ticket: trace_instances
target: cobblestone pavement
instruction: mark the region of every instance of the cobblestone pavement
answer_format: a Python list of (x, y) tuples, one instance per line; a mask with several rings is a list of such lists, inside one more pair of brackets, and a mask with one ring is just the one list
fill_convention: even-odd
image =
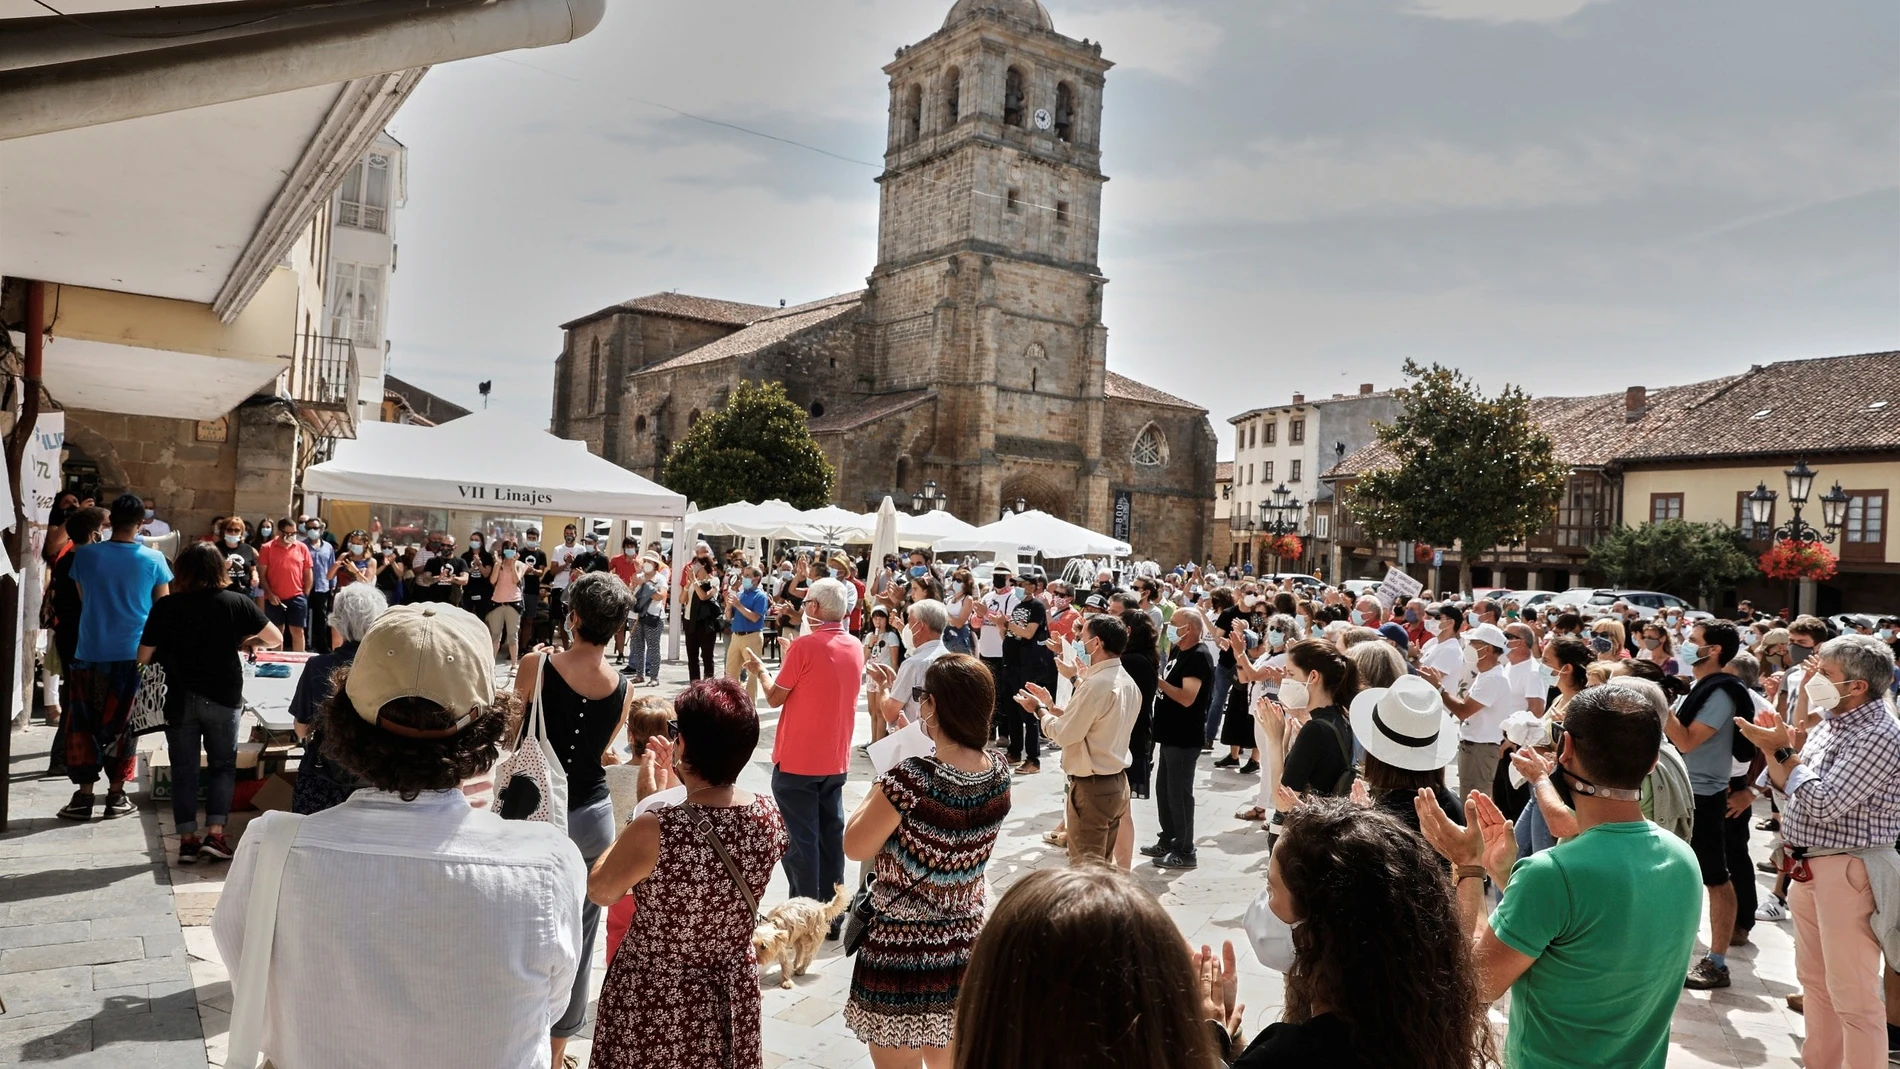
[[(13, 825), (0, 841), (0, 1064), (48, 1061), (77, 1066), (221, 1067), (231, 999), (228, 980), (207, 928), (225, 866), (177, 867), (170, 809), (142, 797), (138, 816), (78, 825), (51, 817), (72, 791), (66, 781), (41, 778), (52, 730), (38, 726), (13, 736)], [(1211, 768), (1212, 754), (1201, 764), (1196, 821), (1200, 868), (1168, 874), (1142, 863), (1135, 870), (1194, 944), (1236, 943), (1249, 1034), (1277, 1019), (1282, 1001), (1280, 978), (1254, 961), (1240, 926), (1244, 909), (1265, 879), (1266, 843), (1259, 826), (1232, 818), (1252, 797), (1255, 779)], [(1778, 1069), (1797, 1065), (1801, 1022), (1782, 1002), (1795, 989), (1790, 926), (1761, 922), (1753, 944), (1729, 952), (1734, 987), (1714, 992), (1685, 991), (1675, 1016), (1669, 1063), (1672, 1069)], [(776, 969), (762, 986), (766, 1069), (854, 1069), (871, 1065), (863, 1047), (842, 1023), (852, 963), (831, 943), (790, 991), (778, 988)], [(1066, 865), (1066, 854), (1041, 840), (1060, 818), (1063, 791), (1057, 753), (1048, 753), (1044, 773), (1016, 781), (1012, 809), (990, 865), (989, 878), (998, 891), (1030, 869)], [(769, 792), (769, 753), (778, 713), (767, 709), (759, 755), (739, 781), (746, 789)], [(858, 755), (845, 791), (847, 810), (862, 798), (870, 778), (868, 761)], [(1156, 825), (1153, 802), (1136, 801), (1133, 813), (1141, 843), (1151, 841)], [(684, 668), (669, 664), (661, 691), (671, 693), (683, 682)], [(786, 895), (781, 871), (763, 901), (768, 906)], [(589, 1030), (569, 1048), (585, 1062)], [(605, 970), (598, 950), (593, 970), (596, 993)], [(1757, 833), (1756, 854), (1764, 852), (1766, 833)], [(869, 728), (860, 716), (860, 743)]]

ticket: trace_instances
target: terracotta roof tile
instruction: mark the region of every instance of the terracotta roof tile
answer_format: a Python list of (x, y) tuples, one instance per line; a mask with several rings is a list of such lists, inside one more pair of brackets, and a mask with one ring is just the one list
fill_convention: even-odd
[(770, 310), (771, 314), (760, 317), (739, 331), (640, 371), (641, 375), (693, 366), (753, 353), (815, 327), (822, 326), (856, 313), (861, 308), (863, 290), (792, 307)]
[(1231, 482), (1233, 477), (1234, 461), (1218, 461), (1216, 465), (1216, 482), (1226, 481)]
[(688, 319), (723, 325), (744, 326), (781, 309), (772, 307), (701, 297), (675, 292), (662, 292), (632, 299), (562, 324), (561, 329), (569, 329), (611, 315), (624, 312), (643, 313)]
[(811, 419), (807, 425), (812, 434), (835, 433), (857, 429), (883, 418), (900, 413), (936, 397), (935, 391), (920, 390), (874, 396), (853, 404), (827, 412), (824, 416)]
[(1147, 404), (1182, 408), (1204, 413), (1208, 410), (1193, 403), (1109, 370), (1106, 375), (1105, 396), (1110, 399), (1131, 401)]

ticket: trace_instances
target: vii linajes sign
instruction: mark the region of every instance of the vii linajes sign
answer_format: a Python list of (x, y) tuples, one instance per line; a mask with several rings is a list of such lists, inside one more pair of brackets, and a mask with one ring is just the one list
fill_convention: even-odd
[(458, 484), (457, 489), (463, 500), (535, 507), (552, 504), (554, 499), (547, 493), (537, 490), (503, 486)]

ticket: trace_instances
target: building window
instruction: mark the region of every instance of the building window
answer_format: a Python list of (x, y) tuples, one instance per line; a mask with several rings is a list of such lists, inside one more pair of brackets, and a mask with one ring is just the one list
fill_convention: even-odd
[(1131, 452), (1131, 456), (1135, 464), (1147, 467), (1155, 467), (1164, 466), (1167, 462), (1167, 448), (1165, 439), (1156, 425), (1150, 422), (1135, 438)]
[(1330, 538), (1330, 515), (1323, 513), (1319, 513), (1315, 516), (1313, 529), (1315, 537), (1322, 540)]
[(347, 171), (339, 190), (337, 221), (342, 225), (381, 232), (387, 231), (387, 214), (390, 201), (390, 158), (381, 154), (370, 154)]
[(701, 417), (701, 413), (699, 409), (695, 408), (689, 412), (688, 423), (689, 429), (697, 424)]
[(330, 314), (329, 335), (337, 337), (347, 337), (360, 346), (372, 347), (379, 345), (380, 307), (383, 274), (381, 266), (339, 262), (334, 265), (332, 280), (336, 283)]
[(1074, 100), (1074, 91), (1068, 82), (1062, 82), (1057, 88), (1054, 122), (1054, 131), (1058, 139), (1066, 142), (1071, 140), (1073, 128)]
[(1257, 446), (1258, 442), (1258, 424), (1252, 424), (1247, 429), (1247, 435), (1249, 447)]
[(1869, 561), (1881, 561), (1885, 559), (1885, 509), (1888, 495), (1886, 490), (1848, 490), (1849, 501), (1842, 532), (1842, 558)]
[(587, 408), (589, 412), (595, 411), (599, 404), (601, 377), (600, 341), (596, 339), (591, 342), (590, 357), (588, 367), (588, 397)]
[(810, 406), (810, 413), (813, 418), (822, 417), (825, 412), (825, 407), (823, 403), (815, 400)]
[(920, 137), (922, 128), (922, 89), (920, 85), (911, 85), (906, 92), (903, 119), (906, 142), (914, 142)]
[(1277, 435), (1277, 419), (1267, 421), (1264, 425), (1264, 433), (1263, 437), (1265, 444), (1270, 446), (1276, 443)]
[(1020, 212), (1020, 192), (1016, 189), (1012, 188), (1007, 190), (1006, 199), (1006, 204), (1009, 211), (1013, 213)]
[(945, 86), (945, 108), (946, 126), (954, 126), (960, 119), (960, 69), (951, 66), (946, 75)]
[(1304, 442), (1305, 434), (1304, 419), (1291, 419), (1289, 423), (1289, 443), (1298, 444)]
[(1301, 481), (1302, 473), (1302, 461), (1299, 459), (1292, 459), (1289, 464), (1289, 472), (1288, 481), (1296, 483)]
[(1274, 479), (1274, 461), (1267, 461), (1262, 464), (1263, 474), (1263, 481), (1270, 484)]
[(1683, 493), (1665, 494), (1651, 493), (1650, 498), (1649, 522), (1658, 522), (1666, 520), (1678, 520), (1683, 518)]
[(648, 423), (646, 415), (638, 415), (635, 420), (634, 429), (636, 435), (645, 433)]
[(1763, 528), (1757, 529), (1753, 523), (1749, 501), (1752, 491), (1736, 491), (1737, 498), (1735, 526), (1743, 533), (1746, 540), (1760, 547), (1765, 547), (1770, 540), (1769, 535), (1776, 521), (1775, 514), (1779, 504), (1778, 500), (1771, 502), (1768, 522)]
[(1025, 77), (1020, 68), (1013, 66), (1007, 69), (1006, 77), (1003, 122), (1005, 126), (1023, 127), (1025, 118), (1026, 102)]
[(1070, 222), (1070, 216), (1069, 203), (1065, 201), (1058, 201), (1055, 208), (1056, 220), (1058, 225), (1067, 226)]

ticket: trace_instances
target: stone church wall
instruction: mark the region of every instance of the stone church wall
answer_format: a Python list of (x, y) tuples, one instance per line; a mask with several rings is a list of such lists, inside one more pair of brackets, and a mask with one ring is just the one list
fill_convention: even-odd
[[(1106, 407), (1103, 450), (1111, 491), (1132, 489), (1134, 511), (1131, 541), (1137, 553), (1171, 565), (1187, 559), (1204, 560), (1209, 550), (1215, 503), (1213, 499), (1217, 442), (1203, 412), (1182, 408), (1153, 406), (1123, 400), (1110, 400)], [(1135, 439), (1151, 421), (1161, 431), (1167, 446), (1167, 464), (1155, 467), (1134, 464), (1131, 454)]]
[(925, 478), (937, 478), (944, 493), (949, 491), (942, 473), (926, 473), (924, 464), (937, 431), (936, 405), (926, 402), (905, 411), (851, 430), (814, 434), (815, 439), (838, 474), (834, 499), (853, 511), (874, 511), (888, 493), (900, 509), (908, 509), (910, 495), (921, 488)]

